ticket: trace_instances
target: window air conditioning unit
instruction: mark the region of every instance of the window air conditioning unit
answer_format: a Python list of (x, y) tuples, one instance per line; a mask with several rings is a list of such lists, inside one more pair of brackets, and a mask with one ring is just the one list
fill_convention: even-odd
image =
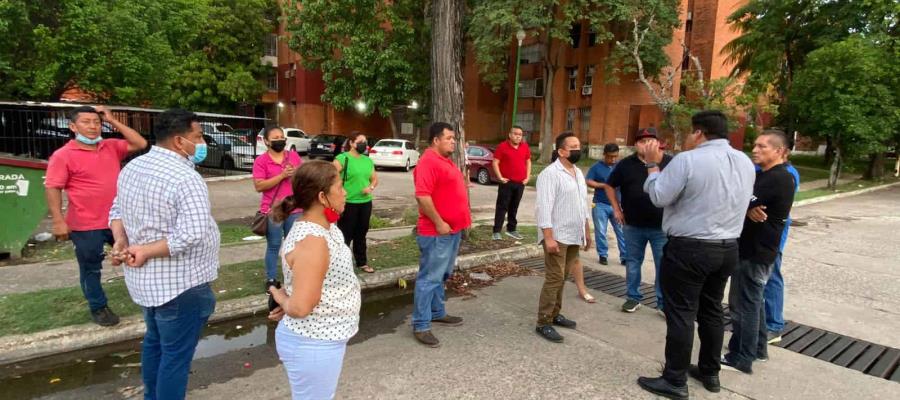
[(590, 86), (584, 85), (582, 89), (582, 95), (584, 96), (588, 96), (592, 94), (592, 86)]
[(290, 75), (291, 71), (289, 70), (285, 70), (284, 73), (284, 78), (286, 79), (290, 78)]

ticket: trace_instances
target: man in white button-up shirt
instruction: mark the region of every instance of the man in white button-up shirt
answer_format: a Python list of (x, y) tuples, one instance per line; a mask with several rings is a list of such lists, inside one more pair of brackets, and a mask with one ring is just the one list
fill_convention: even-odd
[(560, 342), (564, 339), (554, 330), (553, 325), (575, 329), (576, 323), (560, 315), (564, 283), (569, 273), (579, 262), (579, 248), (587, 249), (592, 245), (587, 187), (582, 171), (575, 165), (581, 156), (580, 141), (572, 132), (564, 132), (556, 138), (555, 162), (541, 172), (537, 180), (536, 218), (538, 227), (538, 239), (543, 245), (545, 256), (545, 280), (540, 296), (536, 332), (548, 340), (554, 342)]

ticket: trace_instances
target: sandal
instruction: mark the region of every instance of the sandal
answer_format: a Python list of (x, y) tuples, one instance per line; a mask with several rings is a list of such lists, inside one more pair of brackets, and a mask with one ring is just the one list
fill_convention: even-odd
[(583, 295), (579, 295), (579, 297), (583, 299), (585, 302), (590, 303), (592, 304), (596, 302), (596, 300), (592, 295), (588, 293), (584, 293)]
[(375, 272), (375, 269), (370, 266), (366, 265), (359, 268), (364, 272), (369, 273), (371, 273), (370, 274)]

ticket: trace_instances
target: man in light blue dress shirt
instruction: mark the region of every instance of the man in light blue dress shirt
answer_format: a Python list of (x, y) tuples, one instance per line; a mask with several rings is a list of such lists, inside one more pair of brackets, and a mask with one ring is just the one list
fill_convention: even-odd
[[(676, 155), (661, 173), (654, 163), (662, 160), (662, 151), (648, 156), (648, 177), (643, 187), (655, 206), (664, 208), (662, 226), (668, 238), (663, 257), (659, 279), (666, 302), (665, 312), (667, 325), (665, 353), (666, 362), (662, 376), (657, 378), (640, 377), (637, 383), (645, 390), (669, 398), (688, 399), (687, 374), (701, 381), (706, 389), (713, 392), (720, 391), (718, 376), (724, 332), (722, 301), (726, 284), (738, 262), (738, 242), (752, 194), (755, 177), (754, 167), (747, 155), (731, 147), (728, 138), (727, 118), (719, 111), (703, 111), (692, 116), (693, 131), (685, 139), (686, 151)], [(696, 320), (700, 344), (698, 366), (690, 365)]]
[(145, 399), (184, 399), (186, 391), (191, 362), (203, 328), (215, 307), (215, 298), (209, 283), (217, 278), (219, 263), (218, 253), (220, 238), (218, 227), (212, 217), (206, 184), (193, 165), (202, 161), (207, 151), (196, 114), (183, 110), (169, 110), (159, 115), (155, 127), (156, 143), (149, 152), (131, 161), (120, 173), (117, 186), (117, 195), (110, 212), (110, 224), (115, 240), (113, 251), (114, 263), (125, 263), (125, 282), (132, 300), (142, 307), (146, 328), (142, 349), (142, 371)]

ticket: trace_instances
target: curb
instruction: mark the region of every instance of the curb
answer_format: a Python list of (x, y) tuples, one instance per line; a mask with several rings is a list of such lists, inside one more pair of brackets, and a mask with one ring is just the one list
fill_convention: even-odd
[(236, 175), (219, 177), (214, 177), (204, 178), (204, 181), (208, 183), (216, 182), (229, 181), (238, 181), (252, 178), (252, 174), (240, 174)]
[(813, 204), (855, 196), (877, 191), (900, 185), (900, 182), (893, 182), (895, 183), (885, 184), (864, 189), (841, 193), (832, 194), (794, 202), (793, 207), (800, 207)]
[[(120, 342), (142, 338), (146, 328), (140, 314), (122, 318), (119, 324), (113, 328), (99, 326), (91, 323), (64, 327), (30, 334), (11, 335), (0, 339), (0, 366)], [(461, 256), (457, 258), (457, 270), (464, 270), (498, 261), (514, 261), (535, 257), (542, 254), (541, 246), (535, 244), (517, 246), (497, 251), (489, 251)], [(267, 312), (268, 302), (266, 295), (261, 294), (237, 299), (218, 302), (214, 314), (210, 316), (208, 324)], [(418, 265), (394, 268), (359, 277), (362, 290), (370, 290), (395, 286), (400, 277), (410, 282), (415, 279), (418, 269)]]

